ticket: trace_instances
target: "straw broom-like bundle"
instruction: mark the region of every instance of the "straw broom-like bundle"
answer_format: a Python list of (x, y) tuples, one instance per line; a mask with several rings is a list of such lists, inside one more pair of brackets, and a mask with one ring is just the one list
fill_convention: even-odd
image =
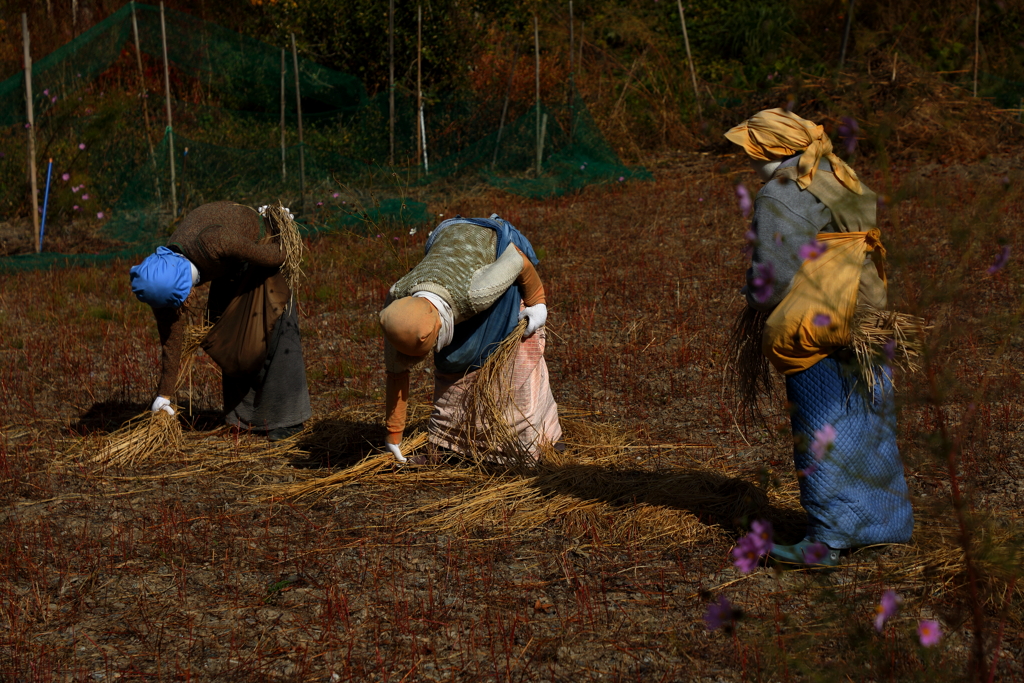
[(855, 354), (861, 377), (870, 389), (874, 387), (876, 374), (873, 369), (883, 363), (891, 363), (905, 372), (917, 372), (920, 368), (919, 360), (923, 350), (924, 336), (932, 327), (922, 318), (908, 314), (882, 310), (866, 305), (858, 305), (851, 326), (852, 334), (851, 347)]
[(266, 207), (264, 215), (268, 230), (268, 234), (280, 244), (285, 256), (285, 260), (281, 270), (290, 289), (294, 295), (300, 278), (303, 274), (301, 266), (305, 246), (294, 221), (279, 201), (274, 204)]
[(464, 453), (469, 455), (476, 465), (500, 463), (515, 466), (532, 466), (535, 460), (520, 439), (513, 423), (514, 417), (517, 411), (512, 380), (514, 366), (528, 321), (523, 318), (477, 371), (474, 381), (464, 395), (459, 417), (466, 428), (457, 439)]
[(155, 454), (170, 451), (180, 451), (183, 435), (178, 419), (162, 410), (152, 412), (147, 410), (131, 419), (121, 428), (109, 435), (106, 442), (97, 454), (90, 458), (90, 462), (107, 465), (124, 466), (133, 466), (143, 462)]

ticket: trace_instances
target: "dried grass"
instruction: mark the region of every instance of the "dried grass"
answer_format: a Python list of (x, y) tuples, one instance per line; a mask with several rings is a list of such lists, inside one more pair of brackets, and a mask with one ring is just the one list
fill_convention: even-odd
[(183, 388), (187, 378), (190, 382), (192, 369), (193, 369), (196, 355), (207, 335), (214, 326), (205, 320), (190, 324), (184, 330), (181, 352), (181, 358), (177, 380), (175, 386), (175, 393)]
[[(923, 349), (925, 335), (932, 327), (922, 318), (908, 314), (882, 310), (866, 305), (859, 305), (854, 315), (851, 347), (855, 354), (860, 375), (869, 389), (873, 389), (878, 376), (874, 369), (889, 362), (908, 374), (920, 370), (919, 360)], [(893, 344), (888, 350), (886, 344)]]
[(300, 279), (304, 274), (301, 267), (305, 248), (301, 236), (295, 223), (283, 207), (280, 201), (267, 207), (265, 213), (265, 218), (268, 228), (268, 234), (280, 243), (285, 255), (285, 260), (281, 270), (292, 293), (293, 297)]
[(154, 412), (148, 410), (127, 421), (122, 427), (108, 436), (98, 452), (88, 459), (92, 463), (128, 467), (137, 465), (156, 456), (180, 451), (182, 447), (183, 435), (178, 418), (161, 410)]

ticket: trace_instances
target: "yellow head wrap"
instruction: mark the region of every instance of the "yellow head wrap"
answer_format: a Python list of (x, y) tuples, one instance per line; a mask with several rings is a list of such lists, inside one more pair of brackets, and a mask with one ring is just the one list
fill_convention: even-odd
[(836, 177), (843, 186), (859, 195), (864, 192), (856, 172), (832, 152), (832, 144), (821, 125), (817, 125), (783, 109), (777, 108), (759, 112), (745, 122), (731, 129), (725, 134), (726, 138), (742, 147), (751, 158), (759, 160), (773, 160), (787, 157), (803, 151), (797, 167), (797, 184), (805, 190), (812, 182), (822, 157), (828, 158)]

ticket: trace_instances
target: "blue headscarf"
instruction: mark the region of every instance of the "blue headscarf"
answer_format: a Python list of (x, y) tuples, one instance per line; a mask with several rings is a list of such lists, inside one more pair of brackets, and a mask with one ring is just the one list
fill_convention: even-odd
[(179, 307), (186, 299), (192, 289), (192, 275), (190, 262), (184, 256), (162, 246), (157, 248), (155, 253), (149, 256), (140, 264), (130, 269), (130, 279), (133, 292), (139, 300), (155, 308)]

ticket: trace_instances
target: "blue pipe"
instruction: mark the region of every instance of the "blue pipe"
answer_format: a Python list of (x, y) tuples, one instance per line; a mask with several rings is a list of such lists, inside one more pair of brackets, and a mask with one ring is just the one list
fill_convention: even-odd
[(42, 214), (42, 220), (40, 228), (39, 241), (39, 251), (41, 252), (44, 237), (48, 203), (48, 198), (50, 189), (53, 159), (51, 157), (48, 164), (46, 186), (44, 197), (44, 202)]

